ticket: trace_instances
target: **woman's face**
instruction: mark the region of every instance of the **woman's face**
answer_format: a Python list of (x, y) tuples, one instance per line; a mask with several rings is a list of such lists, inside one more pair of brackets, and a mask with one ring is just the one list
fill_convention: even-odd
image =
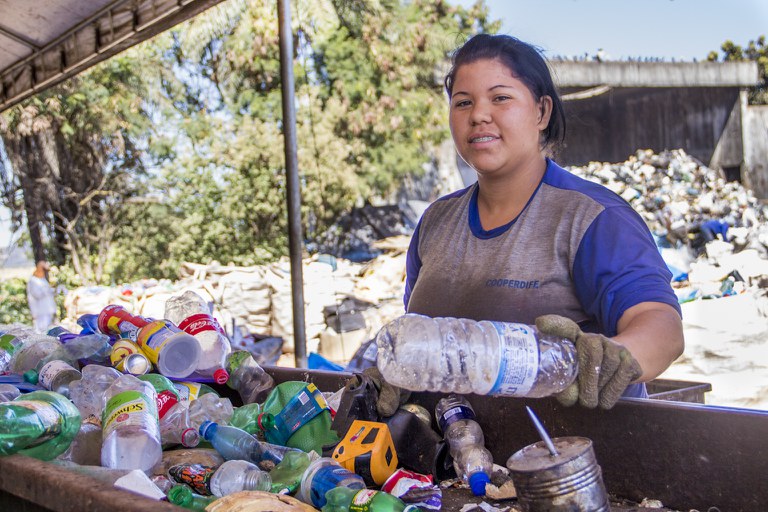
[(544, 96), (538, 102), (524, 83), (513, 76), (512, 72), (500, 61), (485, 59), (462, 65), (456, 72), (450, 106), (450, 127), (457, 150), (461, 157), (481, 175), (502, 175), (525, 166), (542, 158), (539, 133), (547, 127), (551, 113), (551, 98)]

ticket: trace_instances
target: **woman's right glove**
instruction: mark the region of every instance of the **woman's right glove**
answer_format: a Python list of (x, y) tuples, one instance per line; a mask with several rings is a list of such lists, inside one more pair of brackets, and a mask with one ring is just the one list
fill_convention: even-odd
[(583, 407), (594, 408), (599, 405), (603, 409), (611, 409), (622, 395), (627, 386), (642, 375), (642, 368), (627, 348), (603, 335), (595, 333), (584, 333), (573, 320), (559, 315), (543, 315), (534, 320), (539, 333), (567, 338), (574, 341), (578, 356), (579, 374), (576, 382), (555, 396), (560, 403), (567, 406), (573, 405), (578, 401)]

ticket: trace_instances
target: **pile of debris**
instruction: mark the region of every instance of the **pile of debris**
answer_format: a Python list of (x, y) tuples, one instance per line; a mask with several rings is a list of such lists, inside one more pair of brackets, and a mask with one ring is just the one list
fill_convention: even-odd
[(656, 154), (649, 150), (641, 150), (622, 163), (592, 163), (583, 167), (571, 167), (570, 171), (582, 177), (602, 184), (624, 198), (646, 221), (667, 264), (673, 273), (680, 302), (703, 298), (714, 298), (751, 290), (763, 295), (768, 288), (768, 208), (747, 189), (737, 182), (727, 182), (714, 170), (679, 149)]

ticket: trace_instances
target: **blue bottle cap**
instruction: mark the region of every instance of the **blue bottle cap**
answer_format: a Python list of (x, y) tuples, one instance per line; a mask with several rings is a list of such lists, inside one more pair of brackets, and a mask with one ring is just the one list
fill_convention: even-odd
[(490, 479), (489, 476), (481, 472), (471, 474), (468, 481), (473, 494), (476, 496), (484, 496), (486, 493), (485, 488), (487, 483), (490, 483)]
[(206, 440), (210, 440), (213, 434), (214, 428), (210, 428), (217, 424), (211, 421), (207, 420), (200, 425), (199, 430), (200, 435)]

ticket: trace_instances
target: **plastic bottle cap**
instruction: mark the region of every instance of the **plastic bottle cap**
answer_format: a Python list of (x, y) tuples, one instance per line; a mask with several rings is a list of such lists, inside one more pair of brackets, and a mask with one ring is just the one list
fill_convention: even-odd
[(221, 368), (214, 371), (213, 377), (216, 383), (221, 385), (226, 383), (229, 379), (229, 373), (225, 369)]
[(212, 437), (212, 433), (213, 429), (211, 427), (216, 423), (209, 421), (204, 421), (199, 428), (199, 433), (204, 439), (208, 440)]
[(24, 381), (25, 381), (32, 384), (37, 384), (39, 380), (39, 375), (37, 371), (33, 370), (29, 370), (23, 373), (23, 377)]
[(487, 483), (490, 483), (490, 479), (489, 476), (481, 472), (470, 475), (469, 480), (469, 484), (473, 494), (476, 496), (484, 496), (486, 492), (485, 488)]

